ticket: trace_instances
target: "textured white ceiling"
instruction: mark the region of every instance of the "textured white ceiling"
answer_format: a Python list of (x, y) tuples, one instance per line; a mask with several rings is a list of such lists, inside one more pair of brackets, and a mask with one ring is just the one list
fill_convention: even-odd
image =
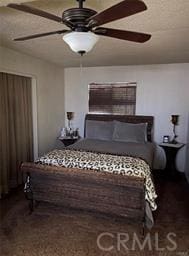
[[(83, 66), (131, 65), (137, 64), (172, 63), (189, 62), (189, 0), (144, 0), (148, 8), (147, 11), (134, 15), (112, 23), (106, 24), (107, 27), (144, 32), (152, 34), (152, 38), (144, 44), (140, 44), (101, 36), (99, 41), (91, 52), (82, 57)], [(52, 0), (30, 1), (15, 0), (17, 1), (3, 0), (0, 3), (0, 44), (4, 46), (57, 64), (66, 67), (73, 67), (79, 66), (81, 57), (75, 53), (71, 51), (61, 38), (61, 35), (55, 35), (43, 38), (22, 42), (15, 42), (11, 40), (14, 38), (66, 28), (64, 25), (39, 17), (16, 10), (5, 7), (7, 3), (29, 2), (27, 4), (33, 6), (60, 16), (65, 9), (78, 6), (77, 0)], [(84, 5), (97, 11), (103, 10), (121, 1), (122, 0), (86, 0)]]

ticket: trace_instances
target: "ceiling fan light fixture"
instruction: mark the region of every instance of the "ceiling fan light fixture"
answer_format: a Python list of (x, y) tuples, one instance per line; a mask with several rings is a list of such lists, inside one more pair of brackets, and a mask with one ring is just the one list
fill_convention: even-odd
[(68, 44), (72, 51), (77, 52), (75, 53), (79, 53), (82, 55), (92, 50), (92, 49), (99, 39), (99, 36), (91, 32), (74, 32), (76, 31), (65, 34), (62, 38)]

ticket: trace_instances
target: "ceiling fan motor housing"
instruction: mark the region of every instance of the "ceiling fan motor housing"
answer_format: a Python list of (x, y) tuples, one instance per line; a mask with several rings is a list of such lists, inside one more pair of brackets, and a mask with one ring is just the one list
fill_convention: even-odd
[(62, 17), (63, 23), (67, 25), (69, 27), (74, 31), (81, 32), (86, 32), (90, 30), (90, 29), (88, 26), (88, 18), (89, 18), (97, 13), (97, 12), (91, 9), (87, 8), (72, 8), (63, 12)]

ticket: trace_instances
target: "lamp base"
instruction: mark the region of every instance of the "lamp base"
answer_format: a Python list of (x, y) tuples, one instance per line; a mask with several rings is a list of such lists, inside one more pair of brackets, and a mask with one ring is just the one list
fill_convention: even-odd
[(178, 142), (175, 140), (173, 140), (169, 143), (173, 144), (177, 144)]
[(175, 144), (177, 144), (178, 143), (176, 139), (178, 136), (176, 134), (170, 143)]

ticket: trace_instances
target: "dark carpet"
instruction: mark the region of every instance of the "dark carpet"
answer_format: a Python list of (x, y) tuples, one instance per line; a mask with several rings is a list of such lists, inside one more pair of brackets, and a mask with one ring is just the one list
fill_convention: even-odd
[(40, 203), (33, 214), (29, 214), (28, 209), (28, 203), (20, 192), (1, 202), (1, 210), (5, 209), (1, 219), (0, 243), (1, 241), (0, 255), (5, 256), (102, 256), (106, 255), (151, 256), (167, 256), (172, 255), (185, 256), (189, 256), (189, 205), (188, 201), (189, 191), (189, 187), (185, 180), (175, 181), (169, 181), (159, 178), (155, 181), (158, 194), (158, 210), (154, 213), (155, 221), (155, 225), (151, 232), (147, 231), (143, 239), (141, 233), (141, 225), (134, 223), (129, 223), (122, 219), (118, 219), (97, 214), (58, 208), (48, 204)]

